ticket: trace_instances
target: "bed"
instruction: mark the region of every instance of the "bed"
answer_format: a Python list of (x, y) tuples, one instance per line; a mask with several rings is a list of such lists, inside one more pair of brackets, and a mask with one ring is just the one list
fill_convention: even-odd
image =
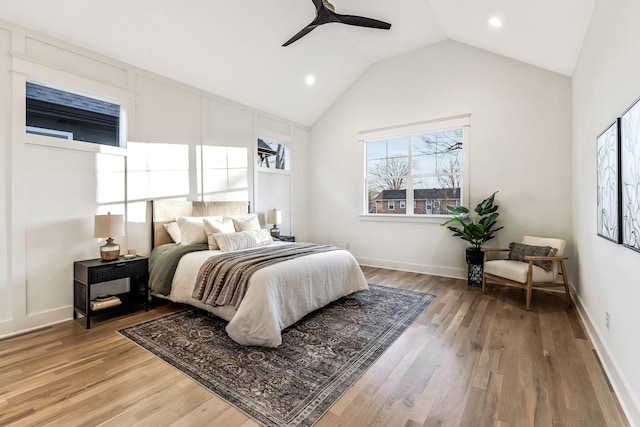
[[(333, 247), (316, 247), (307, 255), (294, 257), (256, 269), (248, 279), (242, 300), (220, 305), (213, 304), (193, 295), (204, 286), (198, 280), (204, 265), (226, 257), (241, 259), (247, 256), (257, 258), (257, 253), (311, 250), (311, 245), (307, 243), (308, 249), (302, 248), (305, 244), (268, 241), (256, 248), (235, 247), (221, 244), (231, 238), (250, 233), (262, 236), (266, 231), (247, 231), (207, 234), (208, 243), (195, 243), (187, 238), (186, 244), (177, 244), (169, 234), (168, 229), (175, 235), (176, 218), (187, 218), (194, 223), (200, 218), (209, 219), (215, 217), (234, 218), (234, 225), (238, 228), (235, 218), (255, 224), (257, 219), (247, 214), (247, 202), (152, 201), (147, 208), (151, 222), (150, 288), (154, 296), (193, 306), (211, 313), (228, 321), (226, 331), (233, 340), (242, 345), (277, 347), (282, 344), (281, 331), (296, 322), (309, 313), (351, 293), (368, 289), (365, 278), (357, 262), (350, 252)], [(222, 246), (211, 250), (209, 245), (215, 236)], [(245, 223), (240, 222), (241, 230)]]

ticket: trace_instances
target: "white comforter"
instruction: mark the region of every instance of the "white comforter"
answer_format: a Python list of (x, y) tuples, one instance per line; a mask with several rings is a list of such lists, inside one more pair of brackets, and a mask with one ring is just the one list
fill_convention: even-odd
[(173, 279), (171, 292), (168, 298), (176, 302), (186, 303), (210, 312), (228, 321), (226, 331), (233, 340), (243, 345), (253, 345), (269, 347), (278, 347), (282, 342), (281, 331), (296, 322), (307, 314), (343, 296), (368, 288), (365, 278), (356, 260), (347, 250), (335, 250), (301, 257), (269, 266), (259, 270), (251, 277), (246, 294), (237, 311), (231, 306), (211, 307), (191, 297), (200, 266), (210, 257), (223, 252), (217, 251), (200, 251), (187, 254), (180, 260)]

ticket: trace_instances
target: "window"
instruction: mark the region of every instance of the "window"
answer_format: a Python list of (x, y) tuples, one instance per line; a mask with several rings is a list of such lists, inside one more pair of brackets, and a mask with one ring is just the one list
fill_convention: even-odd
[(265, 138), (258, 138), (257, 142), (258, 164), (259, 167), (270, 169), (289, 170), (289, 152), (285, 143), (283, 142)]
[(121, 135), (126, 132), (121, 132), (121, 106), (115, 103), (27, 81), (26, 86), (26, 132), (38, 135), (119, 147), (124, 145), (121, 141)]
[(248, 149), (243, 147), (209, 146), (205, 144), (198, 153), (198, 167), (199, 171), (198, 182), (198, 190), (203, 194), (203, 200), (248, 200), (249, 179), (248, 172)]
[[(462, 120), (434, 122), (427, 124), (435, 129), (416, 129), (416, 125), (403, 128), (368, 132), (364, 140), (365, 156), (365, 187), (367, 214), (422, 215), (449, 215), (446, 205), (462, 205), (464, 150), (468, 133), (468, 116)], [(399, 209), (395, 210), (395, 201), (399, 201)], [(447, 127), (450, 123), (456, 126)]]
[(144, 200), (156, 198), (176, 198), (189, 196), (190, 192), (189, 157), (189, 146), (184, 144), (149, 143), (135, 142), (129, 142), (128, 146), (127, 169), (127, 195), (129, 200)]

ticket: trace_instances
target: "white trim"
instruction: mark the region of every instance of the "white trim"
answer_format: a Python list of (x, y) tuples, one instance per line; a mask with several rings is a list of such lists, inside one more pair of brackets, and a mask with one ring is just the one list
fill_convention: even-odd
[(461, 127), (470, 126), (470, 113), (461, 115), (429, 120), (415, 123), (405, 124), (375, 129), (359, 131), (358, 141), (370, 141), (392, 137), (396, 137), (400, 133), (404, 135), (410, 135)]
[(262, 128), (254, 128), (254, 134), (258, 136), (256, 136), (256, 143), (258, 138), (275, 139), (285, 143), (290, 144), (294, 143), (292, 135), (285, 134), (278, 132)]
[[(26, 119), (22, 118), (22, 131), (25, 136), (24, 141), (28, 144), (58, 148), (126, 156), (126, 146), (129, 132), (127, 114), (130, 106), (135, 105), (135, 93), (131, 91), (46, 66), (14, 54), (12, 60), (13, 81), (17, 81), (24, 86), (28, 82), (115, 104), (120, 105), (119, 130), (119, 147), (112, 146), (96, 143), (89, 143), (72, 140), (62, 140), (58, 138), (26, 133)], [(105, 149), (97, 148), (93, 146), (108, 147)], [(23, 110), (22, 117), (26, 116)]]
[(467, 270), (465, 269), (442, 267), (430, 265), (408, 263), (397, 261), (377, 259), (373, 258), (359, 257), (356, 256), (356, 259), (361, 266), (365, 266), (390, 269), (394, 270), (426, 274), (466, 280), (467, 276)]
[[(411, 139), (417, 135), (425, 133), (433, 133), (450, 129), (460, 128), (462, 132), (462, 171), (460, 195), (460, 202), (462, 206), (468, 206), (470, 197), (470, 121), (471, 113), (461, 115), (429, 120), (410, 124), (362, 131), (358, 132), (359, 138), (360, 157), (359, 172), (362, 180), (359, 186), (359, 198), (361, 202), (361, 216), (380, 216), (385, 214), (377, 214), (369, 213), (367, 162), (367, 143), (394, 137), (405, 136)], [(399, 214), (398, 216), (410, 217), (414, 215), (415, 202), (413, 198), (413, 191), (406, 191), (406, 214)], [(418, 177), (425, 174), (414, 175), (411, 169), (408, 177)]]
[(640, 426), (640, 402), (637, 401), (632, 390), (613, 354), (606, 346), (606, 340), (600, 339), (601, 334), (578, 293), (571, 285), (572, 296), (578, 313), (585, 327), (587, 333), (599, 358), (604, 371), (609, 382), (615, 394), (612, 398), (617, 398), (619, 403), (631, 426)]
[[(52, 325), (73, 320), (69, 313), (73, 310), (73, 306), (67, 306), (65, 307), (52, 309), (41, 313), (29, 314), (23, 317), (4, 320), (0, 322), (0, 340), (14, 336), (21, 335), (30, 332), (43, 329)], [(18, 322), (18, 329), (14, 328)], [(10, 329), (5, 330), (5, 326)]]
[(47, 136), (54, 137), (67, 140), (73, 140), (73, 132), (62, 131), (51, 129), (44, 128), (33, 126), (26, 126), (25, 128), (27, 133), (39, 135), (43, 136)]
[[(291, 145), (290, 138), (268, 137), (260, 134), (255, 140), (256, 145), (255, 147), (256, 156), (256, 160), (255, 164), (257, 170), (261, 172), (265, 171), (283, 173), (281, 174), (291, 175)], [(257, 154), (257, 149), (258, 139), (266, 140), (280, 144), (284, 146), (285, 156), (285, 169), (269, 168), (261, 166), (261, 164), (256, 164), (259, 157)], [(275, 134), (274, 132), (270, 132), (271, 134)]]
[(26, 145), (42, 146), (55, 148), (81, 151), (105, 154), (123, 156), (127, 156), (127, 152), (126, 148), (107, 145), (96, 143), (92, 143), (73, 140), (68, 140), (55, 137), (33, 134), (24, 132), (24, 141)]
[(92, 79), (56, 69), (13, 54), (12, 61), (12, 72), (24, 75), (26, 80), (34, 83), (91, 97), (113, 103), (120, 104), (126, 103), (133, 105), (135, 102), (135, 92), (112, 85), (100, 82)]
[[(250, 147), (251, 152), (249, 157), (253, 160), (250, 169), (253, 176), (253, 192), (252, 197), (253, 203), (252, 210), (256, 213), (257, 202), (259, 198), (259, 175), (263, 173), (289, 176), (288, 187), (288, 196), (289, 207), (288, 218), (283, 218), (283, 221), (288, 222), (290, 235), (295, 235), (295, 198), (293, 188), (296, 175), (296, 166), (293, 161), (296, 144), (294, 139), (293, 130), (294, 125), (290, 122), (283, 122), (282, 119), (256, 112), (253, 116), (253, 141)], [(285, 144), (286, 150), (286, 156), (285, 160), (287, 169), (263, 168), (258, 163), (259, 156), (257, 150), (258, 139), (264, 138), (274, 140)], [(268, 120), (287, 128), (287, 133), (278, 132), (264, 127), (265, 122), (261, 123), (262, 118)]]
[(397, 214), (359, 214), (358, 217), (360, 221), (399, 222), (414, 222), (440, 224), (453, 216), (449, 215), (419, 215)]

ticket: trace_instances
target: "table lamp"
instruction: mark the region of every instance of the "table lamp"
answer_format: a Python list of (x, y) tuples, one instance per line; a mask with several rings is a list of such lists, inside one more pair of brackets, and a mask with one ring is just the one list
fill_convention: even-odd
[(270, 231), (271, 236), (277, 238), (280, 236), (280, 231), (277, 226), (277, 225), (282, 223), (282, 212), (274, 208), (273, 210), (269, 210), (267, 216), (267, 223), (274, 224)]
[(100, 254), (102, 261), (112, 261), (118, 259), (120, 252), (120, 245), (113, 242), (113, 237), (122, 236), (124, 227), (123, 215), (111, 215), (110, 212), (106, 215), (95, 215), (94, 230), (94, 238), (107, 238), (106, 243), (100, 247)]

